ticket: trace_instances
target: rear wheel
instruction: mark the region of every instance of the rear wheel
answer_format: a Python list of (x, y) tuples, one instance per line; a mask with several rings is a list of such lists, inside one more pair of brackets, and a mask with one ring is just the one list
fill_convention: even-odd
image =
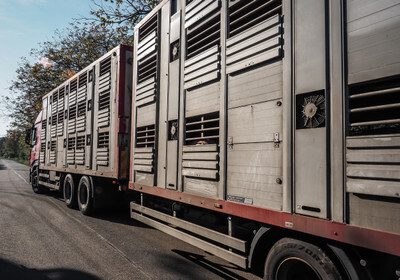
[(39, 185), (39, 176), (38, 168), (36, 167), (34, 167), (32, 172), (31, 175), (31, 182), (32, 188), (34, 193), (41, 194), (45, 193), (47, 190), (47, 188), (43, 186)]
[(64, 180), (63, 188), (63, 192), (64, 200), (68, 208), (76, 208), (77, 206), (77, 191), (73, 178), (71, 174), (67, 174)]
[(81, 212), (85, 215), (90, 215), (93, 211), (94, 210), (93, 205), (93, 198), (91, 181), (88, 176), (82, 176), (82, 177), (79, 183), (78, 190), (78, 205)]
[(326, 253), (320, 248), (312, 244), (298, 240), (289, 238), (283, 238), (276, 243), (271, 249), (268, 254), (265, 267), (264, 279), (271, 280), (338, 280), (342, 279), (337, 269), (332, 261)]

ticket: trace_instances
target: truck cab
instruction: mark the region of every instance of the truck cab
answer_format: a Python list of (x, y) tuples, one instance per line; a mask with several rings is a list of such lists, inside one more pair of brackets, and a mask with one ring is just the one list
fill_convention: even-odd
[[(31, 130), (29, 136), (27, 133), (27, 144), (29, 144), (31, 148), (30, 151), (30, 181), (32, 185), (33, 191), (36, 193), (41, 193), (45, 191), (44, 187), (38, 185), (38, 180), (39, 162), (39, 158), (41, 146), (40, 136), (42, 127), (42, 112), (40, 112), (36, 119), (34, 124)], [(30, 137), (30, 142), (29, 140)]]

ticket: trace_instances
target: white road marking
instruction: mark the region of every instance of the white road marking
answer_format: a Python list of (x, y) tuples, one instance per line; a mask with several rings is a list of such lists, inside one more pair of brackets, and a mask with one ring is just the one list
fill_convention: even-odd
[(26, 178), (24, 178), (20, 175), (14, 170), (12, 170), (15, 174), (28, 184), (28, 182), (24, 179)]

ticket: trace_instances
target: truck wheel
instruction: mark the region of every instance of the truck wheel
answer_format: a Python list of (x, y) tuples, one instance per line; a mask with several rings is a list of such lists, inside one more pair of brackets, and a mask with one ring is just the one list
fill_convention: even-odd
[(92, 188), (90, 179), (86, 176), (82, 176), (82, 177), (79, 183), (78, 190), (78, 205), (81, 212), (85, 215), (90, 215), (93, 211), (93, 205)]
[(38, 167), (34, 167), (32, 172), (31, 175), (31, 182), (32, 188), (34, 193), (38, 194), (42, 194), (46, 192), (47, 191), (46, 187), (39, 185)]
[(77, 208), (77, 194), (76, 186), (75, 186), (73, 178), (71, 174), (67, 174), (64, 180), (63, 188), (63, 192), (64, 200), (67, 206), (68, 207), (73, 209)]
[(271, 280), (289, 280), (293, 279), (302, 280), (338, 280), (342, 279), (332, 260), (323, 252), (321, 248), (309, 243), (289, 238), (284, 238), (275, 243), (269, 252), (266, 261), (264, 273), (264, 279)]

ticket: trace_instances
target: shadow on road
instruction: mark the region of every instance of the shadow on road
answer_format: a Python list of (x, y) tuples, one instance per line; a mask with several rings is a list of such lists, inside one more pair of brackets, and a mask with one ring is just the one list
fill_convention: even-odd
[(8, 169), (4, 164), (0, 163), (0, 170), (7, 170)]
[(101, 279), (91, 274), (84, 272), (76, 270), (60, 268), (56, 269), (46, 269), (42, 270), (32, 269), (26, 267), (0, 258), (0, 271), (1, 279), (26, 280), (26, 279), (33, 280), (65, 280), (69, 279), (80, 280), (101, 280)]
[[(248, 279), (241, 276), (230, 270), (234, 269), (239, 271), (243, 271), (242, 269), (234, 265), (226, 266), (208, 260), (205, 256), (189, 252), (174, 249), (171, 251), (182, 257), (186, 259), (224, 279), (233, 280), (243, 280)], [(181, 275), (183, 279), (201, 279), (198, 274), (189, 268), (189, 266), (182, 265), (182, 261), (179, 257), (172, 258), (169, 256), (165, 258), (164, 257), (162, 262), (158, 262), (158, 265), (162, 265), (175, 271), (173, 272)]]

